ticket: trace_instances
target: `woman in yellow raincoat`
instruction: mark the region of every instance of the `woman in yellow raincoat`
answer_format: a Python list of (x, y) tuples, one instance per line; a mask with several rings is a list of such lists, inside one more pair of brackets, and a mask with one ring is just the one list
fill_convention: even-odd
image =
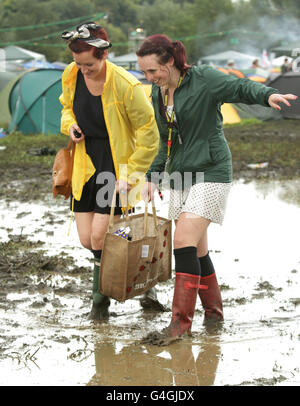
[[(74, 212), (79, 237), (82, 245), (93, 252), (95, 260), (94, 271), (92, 319), (101, 319), (108, 316), (109, 299), (98, 292), (101, 253), (104, 237), (107, 230), (112, 196), (115, 186), (120, 194), (128, 194), (128, 202), (132, 207), (137, 200), (136, 196), (147, 170), (158, 152), (159, 136), (152, 107), (140, 82), (125, 70), (107, 61), (110, 44), (106, 31), (94, 22), (81, 24), (75, 31), (65, 31), (61, 37), (67, 41), (75, 61), (68, 65), (62, 75), (62, 93), (59, 99), (62, 105), (61, 132), (69, 136), (76, 144), (72, 182), (71, 208)], [(118, 194), (115, 215), (122, 214)]]

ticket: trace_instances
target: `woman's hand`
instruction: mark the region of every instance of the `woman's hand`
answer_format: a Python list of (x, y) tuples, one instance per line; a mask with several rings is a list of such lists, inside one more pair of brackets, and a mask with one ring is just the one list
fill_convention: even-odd
[(121, 200), (122, 207), (126, 207), (128, 202), (128, 192), (131, 188), (131, 187), (125, 180), (119, 179), (116, 183), (116, 192), (119, 193), (120, 197), (120, 202)]
[(146, 183), (142, 192), (142, 197), (144, 201), (146, 201), (150, 202), (150, 201), (154, 200), (154, 191), (156, 190), (156, 186), (155, 183), (151, 182), (146, 182)]
[(70, 138), (71, 138), (73, 142), (78, 143), (82, 142), (85, 136), (80, 128), (77, 124), (73, 124), (70, 128)]
[(278, 111), (282, 110), (278, 103), (283, 103), (287, 105), (289, 107), (291, 106), (288, 100), (295, 100), (299, 97), (298, 96), (291, 94), (287, 94), (283, 95), (274, 93), (276, 94), (271, 94), (269, 97), (268, 102), (270, 106)]
[(117, 193), (125, 195), (131, 188), (131, 187), (125, 180), (119, 179), (116, 183), (116, 189)]

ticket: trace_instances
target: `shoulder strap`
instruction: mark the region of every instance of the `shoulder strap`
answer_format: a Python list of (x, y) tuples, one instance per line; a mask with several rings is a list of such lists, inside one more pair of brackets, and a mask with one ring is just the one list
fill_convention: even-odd
[(76, 145), (74, 141), (73, 142), (71, 138), (70, 137), (66, 150), (71, 151), (72, 151), (72, 155), (71, 168), (71, 175), (73, 171), (74, 160), (75, 152)]

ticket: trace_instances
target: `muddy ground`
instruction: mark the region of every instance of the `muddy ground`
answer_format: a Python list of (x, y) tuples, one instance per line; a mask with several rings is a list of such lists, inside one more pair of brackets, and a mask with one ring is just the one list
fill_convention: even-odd
[[(66, 143), (63, 137), (8, 136), (0, 140), (0, 166), (0, 311), (2, 322), (0, 329), (0, 385), (7, 385), (191, 386), (247, 386), (300, 385), (299, 358), (299, 309), (300, 305), (299, 286), (300, 260), (299, 246), (300, 192), (300, 130), (299, 121), (284, 120), (268, 123), (226, 127), (225, 132), (232, 151), (235, 180), (224, 227), (213, 226), (209, 236), (211, 256), (217, 270), (224, 303), (225, 322), (222, 329), (209, 331), (202, 325), (203, 311), (198, 300), (193, 327), (193, 338), (177, 342), (166, 348), (140, 344), (140, 339), (151, 330), (166, 327), (171, 314), (169, 310), (163, 313), (142, 310), (137, 298), (121, 303), (112, 300), (112, 314), (108, 321), (97, 323), (87, 320), (91, 302), (92, 273), (89, 253), (80, 246), (74, 222), (68, 237), (69, 215), (68, 203), (61, 199), (53, 200), (51, 193), (51, 165), (55, 151)], [(171, 309), (173, 280), (157, 286), (160, 301)], [(166, 215), (167, 202), (158, 202), (159, 215)], [(266, 168), (250, 169), (248, 164), (268, 162)]]

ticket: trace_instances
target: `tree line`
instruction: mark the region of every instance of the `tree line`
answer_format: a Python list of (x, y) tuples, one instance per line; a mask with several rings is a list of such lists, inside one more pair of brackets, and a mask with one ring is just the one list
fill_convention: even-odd
[(194, 63), (202, 56), (232, 48), (240, 52), (258, 53), (283, 44), (288, 41), (300, 40), (300, 2), (295, 0), (158, 0), (32, 0), (0, 0), (0, 48), (10, 45), (16, 45), (45, 54), (49, 61), (59, 60), (69, 62), (70, 54), (59, 34), (65, 30), (73, 29), (80, 23), (86, 21), (95, 21), (106, 28), (113, 46), (112, 50), (117, 56), (130, 52), (136, 43), (133, 38), (138, 28), (142, 28), (146, 35), (161, 33), (182, 41), (186, 47), (189, 62)]

